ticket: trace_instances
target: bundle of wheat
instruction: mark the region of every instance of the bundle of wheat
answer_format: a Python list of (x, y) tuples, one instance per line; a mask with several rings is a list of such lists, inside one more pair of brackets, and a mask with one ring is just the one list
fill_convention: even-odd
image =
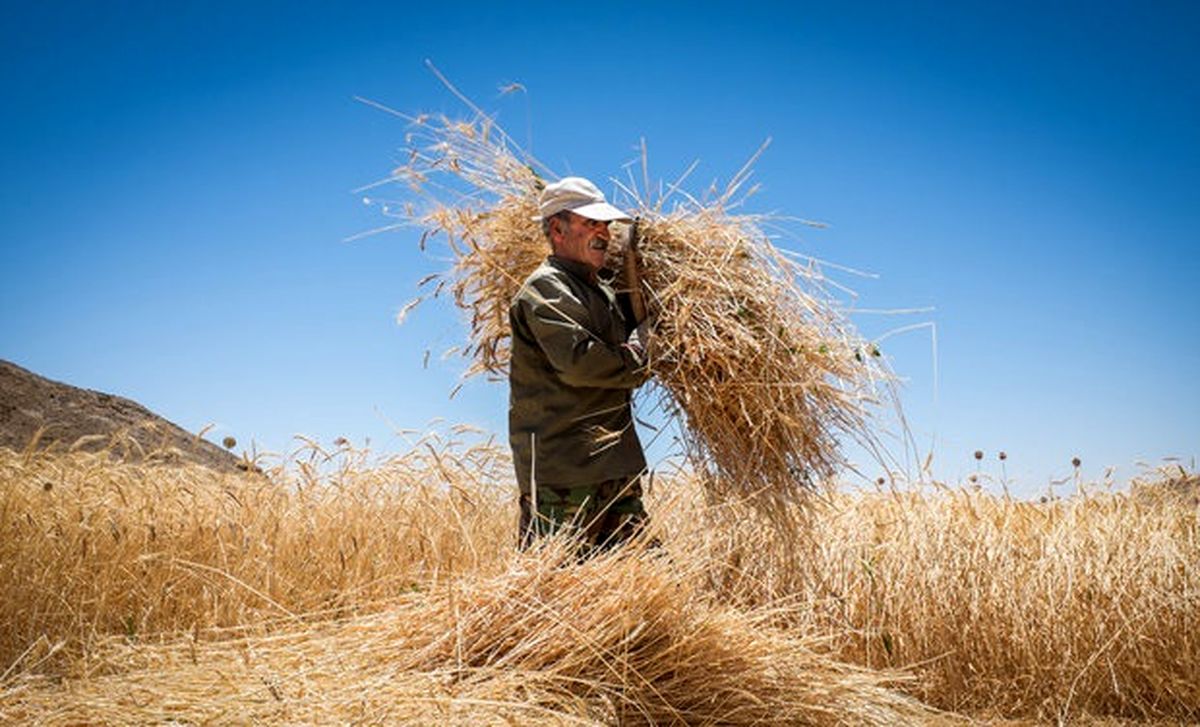
[[(891, 396), (890, 377), (875, 345), (859, 337), (833, 296), (826, 293), (818, 266), (783, 254), (762, 230), (763, 218), (732, 213), (750, 170), (748, 164), (719, 195), (706, 202), (678, 192), (679, 183), (652, 202), (644, 184), (618, 184), (622, 203), (640, 219), (640, 264), (649, 311), (656, 323), (651, 366), (657, 388), (649, 400), (678, 421), (691, 462), (717, 495), (757, 493), (790, 498), (833, 472), (842, 461), (838, 433), (875, 446), (870, 405)], [(445, 276), (432, 276), (422, 283), (438, 280), (435, 295), (449, 287), (458, 305), (470, 313), (469, 373), (502, 374), (508, 367), (509, 305), (522, 282), (550, 250), (536, 219), (538, 195), (548, 171), (521, 156), (507, 135), (482, 114), (469, 123), (442, 117), (410, 117), (407, 162), (382, 181), (403, 184), (414, 200), (384, 210), (399, 220), (394, 227), (415, 223), (425, 228), (421, 247), (431, 235), (445, 235), (456, 264)], [(667, 206), (676, 192), (683, 201)]]
[(720, 606), (695, 586), (691, 574), (655, 552), (642, 550), (596, 558), (578, 567), (564, 567), (573, 550), (558, 542), (520, 557), (500, 576), (459, 581), (399, 597), (392, 607), (370, 616), (305, 625), (267, 635), (239, 635), (213, 642), (185, 635), (157, 644), (132, 644), (118, 639), (91, 655), (88, 674), (59, 685), (39, 677), (21, 680), (0, 691), (0, 717), (44, 723), (109, 723), (257, 721), (297, 723), (608, 724), (928, 724), (938, 713), (887, 687), (898, 676), (841, 664), (812, 650), (812, 642), (768, 626), (769, 609), (756, 614)]

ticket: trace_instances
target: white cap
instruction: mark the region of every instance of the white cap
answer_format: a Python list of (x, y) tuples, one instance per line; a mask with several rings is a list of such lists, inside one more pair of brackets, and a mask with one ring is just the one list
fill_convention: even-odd
[(543, 190), (539, 199), (539, 214), (534, 220), (544, 220), (566, 209), (588, 219), (606, 222), (618, 220), (631, 222), (632, 218), (607, 202), (602, 192), (588, 179), (580, 177), (566, 177), (558, 181), (547, 185)]

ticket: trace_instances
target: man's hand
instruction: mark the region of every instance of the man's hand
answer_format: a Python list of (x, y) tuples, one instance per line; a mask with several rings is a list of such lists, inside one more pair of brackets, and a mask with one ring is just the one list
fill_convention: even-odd
[(654, 337), (652, 321), (649, 317), (640, 323), (637, 327), (630, 335), (626, 344), (637, 355), (639, 359), (648, 364), (653, 346)]

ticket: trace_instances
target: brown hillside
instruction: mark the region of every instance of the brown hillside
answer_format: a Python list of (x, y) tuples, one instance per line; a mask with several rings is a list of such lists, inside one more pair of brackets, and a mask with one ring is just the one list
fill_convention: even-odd
[(41, 448), (65, 449), (74, 446), (93, 451), (106, 448), (126, 459), (140, 460), (148, 458), (168, 463), (193, 462), (221, 471), (234, 471), (245, 468), (238, 457), (164, 419), (132, 400), (49, 380), (8, 361), (0, 360), (0, 446), (22, 451), (41, 432), (37, 446)]

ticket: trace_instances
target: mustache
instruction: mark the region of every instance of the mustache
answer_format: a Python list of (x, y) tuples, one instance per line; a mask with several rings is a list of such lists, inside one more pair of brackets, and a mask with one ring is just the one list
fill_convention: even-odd
[(609, 243), (610, 242), (606, 240), (598, 237), (592, 239), (589, 244), (589, 248), (596, 250), (607, 250)]

